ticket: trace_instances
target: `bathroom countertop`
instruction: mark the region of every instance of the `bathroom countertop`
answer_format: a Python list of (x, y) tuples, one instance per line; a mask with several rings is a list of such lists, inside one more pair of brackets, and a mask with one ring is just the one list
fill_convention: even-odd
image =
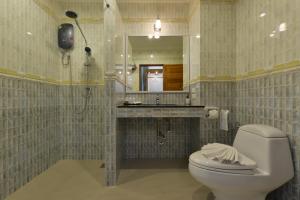
[(140, 104), (134, 105), (136, 104), (130, 104), (126, 105), (120, 105), (116, 107), (121, 108), (203, 108), (206, 106), (190, 105), (185, 105), (169, 104)]
[(117, 107), (117, 118), (158, 118), (162, 117), (169, 118), (197, 118), (204, 117), (205, 115), (204, 106), (198, 106), (180, 105), (162, 104), (158, 105), (152, 104), (154, 105), (147, 104), (149, 105), (121, 105)]

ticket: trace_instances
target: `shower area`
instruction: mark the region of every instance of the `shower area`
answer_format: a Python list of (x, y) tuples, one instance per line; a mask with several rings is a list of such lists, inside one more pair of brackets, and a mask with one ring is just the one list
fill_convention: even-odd
[[(105, 185), (115, 185), (119, 174), (121, 149), (119, 145), (121, 138), (117, 133), (116, 104), (125, 99), (125, 77), (126, 33), (149, 35), (153, 30), (153, 23), (159, 12), (162, 20), (169, 20), (162, 23), (162, 36), (171, 34), (180, 35), (185, 35), (189, 32), (186, 20), (189, 15), (181, 13), (177, 16), (178, 20), (172, 21), (174, 13), (179, 6), (184, 5), (184, 12), (189, 10), (189, 0), (177, 5), (167, 14), (164, 9), (170, 4), (163, 3), (159, 6), (159, 2), (116, 0), (2, 0), (0, 8), (0, 46), (4, 51), (0, 55), (0, 112), (0, 200), (5, 198), (61, 160), (97, 160), (99, 167), (105, 167), (105, 174), (102, 181)], [(147, 13), (142, 13), (142, 9), (147, 9)]]
[[(3, 200), (39, 175), (62, 160), (95, 160), (99, 169), (104, 168), (104, 173), (101, 182), (106, 186), (116, 185), (120, 169), (122, 149), (119, 144), (122, 139), (117, 130), (116, 105), (125, 99), (126, 76), (126, 37), (127, 33), (146, 35), (153, 32), (153, 23), (159, 12), (162, 22), (162, 36), (173, 35), (185, 35), (192, 34), (191, 43), (196, 44), (193, 49), (195, 61), (192, 65), (193, 78), (197, 78), (200, 72), (197, 58), (199, 54), (199, 18), (199, 0), (179, 1), (168, 11), (168, 6), (173, 5), (170, 1), (161, 2), (155, 0), (151, 1), (109, 0), (2, 0), (0, 8), (0, 46), (3, 50), (0, 57), (0, 200)], [(183, 6), (183, 12), (176, 12)]]
[[(102, 111), (101, 104), (103, 100), (103, 58), (102, 53), (103, 24), (100, 20), (101, 15), (98, 16), (98, 21), (90, 22), (85, 22), (84, 20), (90, 20), (94, 19), (87, 17), (87, 11), (80, 9), (83, 6), (78, 3), (67, 3), (64, 13), (66, 18), (64, 22), (58, 26), (58, 45), (60, 52), (62, 69), (65, 76), (66, 76), (64, 85), (61, 89), (60, 94), (60, 98), (62, 103), (61, 118), (63, 134), (62, 139), (63, 143), (62, 152), (63, 159), (78, 159), (82, 160), (91, 159), (96, 159), (101, 160), (103, 155), (102, 122)], [(101, 7), (103, 3), (99, 1), (96, 5), (87, 5), (89, 10), (96, 6), (95, 14)], [(66, 10), (72, 8), (74, 10)]]
[(9, 195), (55, 164), (60, 160), (99, 160), (99, 167), (104, 157), (104, 133), (103, 129), (104, 97), (104, 7), (103, 0), (88, 1), (58, 0), (3, 0), (0, 7), (0, 43), (1, 49), (5, 49), (0, 56), (0, 90), (1, 94), (0, 113), (0, 200), (4, 199)]

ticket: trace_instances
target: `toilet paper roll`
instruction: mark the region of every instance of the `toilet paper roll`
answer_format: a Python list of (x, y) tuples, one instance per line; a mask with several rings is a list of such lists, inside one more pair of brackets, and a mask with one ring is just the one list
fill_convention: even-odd
[(207, 119), (218, 119), (219, 115), (219, 114), (218, 110), (209, 110), (206, 116)]

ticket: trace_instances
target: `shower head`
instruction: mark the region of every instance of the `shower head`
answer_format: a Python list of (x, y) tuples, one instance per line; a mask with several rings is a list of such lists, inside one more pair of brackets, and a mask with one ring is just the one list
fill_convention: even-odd
[(65, 12), (65, 15), (70, 18), (75, 19), (77, 19), (78, 15), (76, 12), (69, 10)]
[(66, 16), (72, 19), (74, 19), (75, 22), (78, 27), (80, 32), (83, 37), (85, 42), (85, 45), (87, 48), (88, 44), (86, 38), (81, 28), (77, 19), (78, 18), (78, 14), (74, 11), (70, 10), (67, 10), (65, 13)]

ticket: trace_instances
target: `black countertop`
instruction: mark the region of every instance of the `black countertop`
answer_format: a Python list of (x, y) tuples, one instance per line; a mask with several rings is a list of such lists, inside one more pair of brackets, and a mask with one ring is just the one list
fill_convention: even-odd
[(185, 105), (169, 104), (122, 104), (124, 105), (119, 105), (116, 107), (121, 108), (203, 108), (206, 106), (199, 105), (201, 106), (197, 105)]

